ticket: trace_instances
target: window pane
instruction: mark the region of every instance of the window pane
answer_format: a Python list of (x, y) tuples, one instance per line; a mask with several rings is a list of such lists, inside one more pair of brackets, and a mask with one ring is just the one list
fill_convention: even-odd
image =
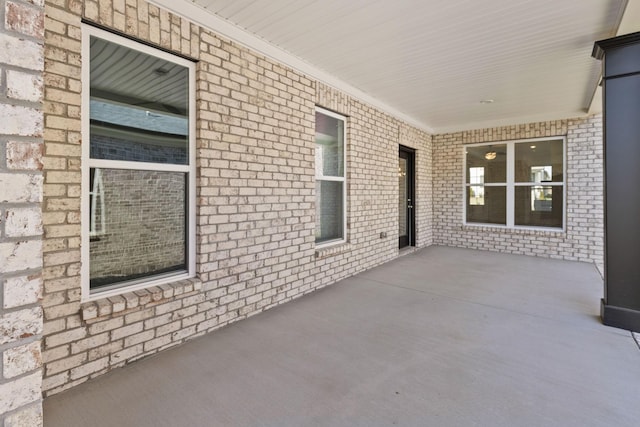
[[(186, 204), (187, 174), (171, 172), (99, 169), (102, 182), (102, 207), (93, 213), (104, 226), (100, 233), (92, 237), (90, 243), (90, 285), (91, 289), (171, 272), (183, 272), (187, 270), (186, 261)], [(99, 199), (91, 199), (94, 204)]]
[(477, 195), (471, 191), (474, 187), (467, 187), (467, 222), (497, 224), (506, 225), (506, 186), (491, 186), (489, 187), (484, 187), (483, 199), (482, 200), (483, 204), (472, 204), (473, 201), (477, 201)]
[(466, 147), (466, 157), (467, 163), (466, 182), (474, 184), (481, 183), (472, 181), (472, 176), (475, 180), (479, 179), (480, 170), (482, 169), (483, 183), (505, 183), (507, 178), (506, 169), (507, 165), (506, 160), (506, 145), (500, 145), (491, 145), (471, 147)]
[(320, 243), (332, 240), (343, 239), (343, 216), (344, 212), (343, 197), (343, 182), (326, 181), (316, 180), (316, 243)]
[(316, 111), (316, 176), (320, 177), (325, 176), (344, 177), (344, 161), (343, 157), (344, 149), (344, 121), (321, 113)]
[(480, 205), (480, 206), (484, 205), (484, 191), (485, 187), (480, 185), (480, 186), (473, 185), (469, 187), (469, 204), (472, 205)]
[(515, 225), (527, 226), (562, 227), (563, 223), (563, 186), (519, 186), (515, 188)]
[(398, 176), (399, 182), (399, 236), (408, 236), (407, 218), (408, 192), (407, 159), (399, 158)]
[(550, 141), (538, 141), (515, 144), (515, 182), (563, 182), (563, 140), (552, 140)]
[(92, 36), (90, 51), (90, 122), (91, 126), (90, 151), (92, 158), (101, 159), (180, 164), (188, 164), (188, 125), (189, 73), (186, 67)]

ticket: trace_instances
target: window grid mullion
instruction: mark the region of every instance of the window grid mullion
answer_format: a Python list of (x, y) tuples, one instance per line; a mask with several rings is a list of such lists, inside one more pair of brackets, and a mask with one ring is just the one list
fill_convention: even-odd
[(316, 179), (319, 180), (325, 181), (340, 182), (344, 182), (346, 178), (342, 177), (323, 176), (316, 176)]
[(93, 159), (90, 158), (87, 163), (90, 168), (111, 169), (134, 170), (142, 171), (144, 170), (151, 171), (178, 172), (189, 173), (191, 169), (191, 165), (184, 165), (165, 163), (167, 164), (159, 163), (128, 161), (116, 160)]
[(515, 176), (515, 144), (511, 142), (506, 145), (507, 151), (507, 177), (506, 200), (506, 211), (507, 227), (514, 227), (515, 221), (515, 190), (514, 186)]

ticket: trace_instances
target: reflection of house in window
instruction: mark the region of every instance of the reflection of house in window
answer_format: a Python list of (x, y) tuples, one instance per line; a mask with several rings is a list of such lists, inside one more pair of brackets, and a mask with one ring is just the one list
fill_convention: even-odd
[[(552, 192), (553, 190), (551, 186), (533, 186), (531, 189), (531, 211), (552, 212)], [(546, 182), (551, 182), (552, 176), (552, 166), (531, 166), (531, 182), (541, 183)]]
[(83, 153), (87, 186), (84, 190), (88, 241), (84, 240), (83, 265), (83, 283), (87, 296), (104, 292), (120, 293), (120, 288), (129, 287), (139, 288), (191, 277), (195, 270), (194, 240), (195, 188), (194, 135), (192, 131), (195, 109), (193, 94), (195, 67), (192, 62), (88, 26), (85, 41), (89, 43), (88, 79), (83, 80), (83, 89), (88, 95), (84, 106), (85, 132), (82, 139), (90, 144)]
[(89, 194), (90, 204), (90, 237), (96, 237), (105, 233), (105, 214), (104, 189), (101, 170), (96, 168), (90, 168), (90, 190)]
[(469, 204), (482, 206), (485, 204), (484, 199), (484, 167), (469, 167), (470, 191), (469, 195), (470, 199)]

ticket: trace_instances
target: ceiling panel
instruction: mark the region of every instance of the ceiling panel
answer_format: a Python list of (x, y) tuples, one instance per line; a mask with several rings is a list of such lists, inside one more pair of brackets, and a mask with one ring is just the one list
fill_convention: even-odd
[[(293, 56), (365, 93), (435, 131), (446, 131), (543, 119), (574, 117), (586, 113), (599, 78), (600, 63), (590, 57), (594, 41), (615, 35), (626, 4), (624, 0), (352, 0), (192, 0), (194, 4), (215, 16), (287, 52)], [(492, 104), (479, 103), (487, 99), (494, 99)]]

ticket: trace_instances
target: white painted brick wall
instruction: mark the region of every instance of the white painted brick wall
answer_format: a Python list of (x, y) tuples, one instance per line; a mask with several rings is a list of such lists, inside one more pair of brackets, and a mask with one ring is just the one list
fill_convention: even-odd
[(43, 310), (40, 305), (42, 294), (42, 238), (43, 230), (41, 204), (43, 195), (42, 154), (42, 142), (44, 123), (42, 110), (44, 51), (44, 13), (42, 1), (0, 0), (0, 81), (0, 192), (0, 282), (2, 303), (0, 307), (0, 353), (2, 357), (2, 368), (0, 378), (0, 425), (11, 427), (42, 426), (41, 384), (42, 378), (41, 336), (43, 329)]
[(37, 304), (42, 297), (42, 277), (39, 273), (35, 275), (12, 277), (5, 279), (3, 289), (3, 308), (7, 309), (34, 304)]

